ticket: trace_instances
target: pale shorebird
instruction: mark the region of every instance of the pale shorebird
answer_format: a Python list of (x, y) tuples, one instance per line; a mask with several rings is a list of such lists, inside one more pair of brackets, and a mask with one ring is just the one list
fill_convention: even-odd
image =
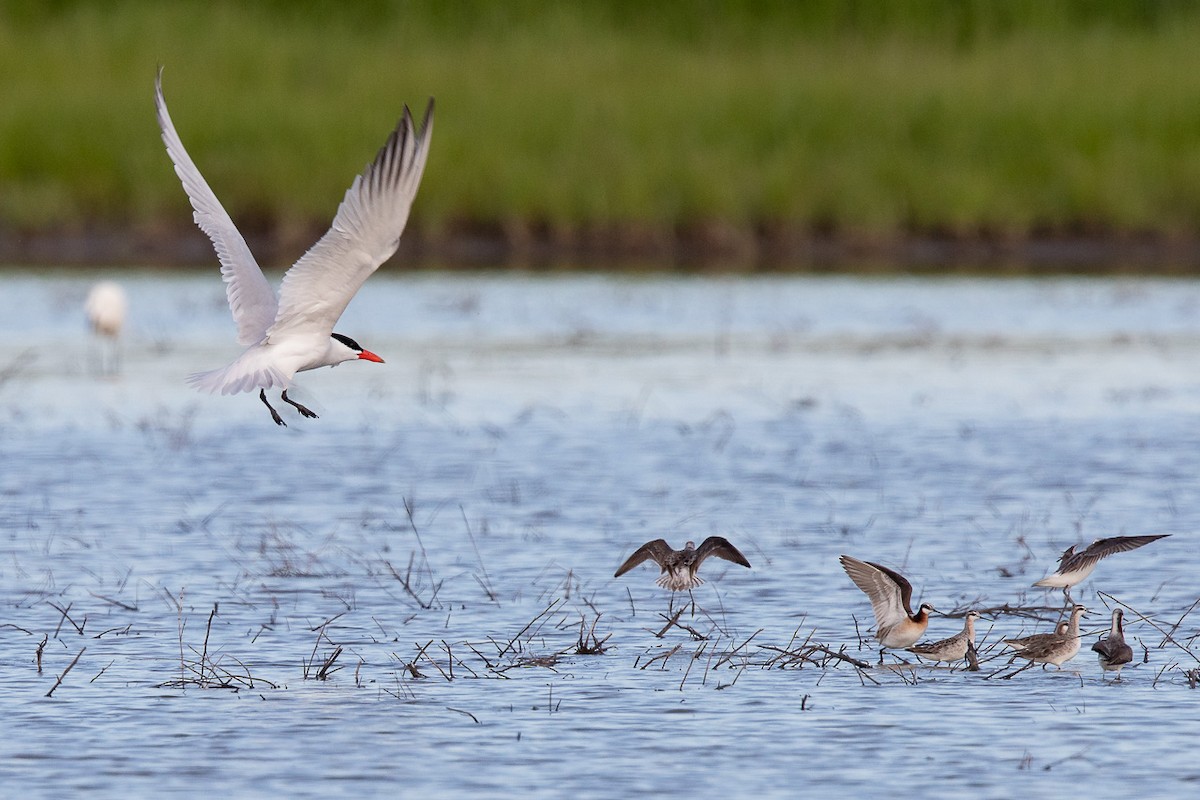
[(1056, 636), (1060, 637), (1066, 634), (1069, 624), (1066, 620), (1062, 620), (1056, 626), (1054, 633), (1043, 633), (1005, 640), (1005, 644), (1009, 645), (1014, 650), (1022, 650), (1030, 645), (1051, 640)]
[(969, 651), (974, 647), (975, 637), (975, 622), (981, 617), (977, 611), (969, 610), (966, 615), (963, 629), (958, 633), (948, 638), (935, 642), (918, 644), (907, 648), (908, 651), (928, 660), (943, 662), (952, 662), (961, 660), (966, 658)]
[(704, 560), (712, 555), (749, 568), (750, 564), (741, 552), (723, 537), (710, 536), (698, 547), (690, 540), (682, 550), (674, 550), (661, 538), (646, 543), (637, 549), (615, 572), (614, 577), (619, 577), (645, 561), (652, 560), (659, 565), (662, 573), (655, 583), (673, 592), (689, 590), (704, 583), (697, 573)]
[(1106, 671), (1116, 671), (1117, 675), (1116, 680), (1120, 680), (1120, 669), (1133, 660), (1133, 650), (1125, 641), (1123, 633), (1123, 610), (1117, 607), (1113, 612), (1111, 627), (1109, 635), (1093, 644), (1092, 649), (1097, 653), (1100, 666)]
[[(1025, 645), (1017, 649), (1013, 656), (1028, 659), (1030, 663), (1026, 668), (1034, 663), (1053, 664), (1058, 667), (1075, 657), (1080, 648), (1079, 620), (1088, 610), (1082, 605), (1074, 605), (1065, 633), (1045, 634), (1040, 637), (1026, 637)], [(1012, 646), (1011, 642), (1006, 640), (1005, 644)]]
[(1101, 539), (1094, 541), (1081, 551), (1076, 552), (1074, 544), (1067, 548), (1060, 557), (1058, 566), (1055, 572), (1034, 583), (1034, 586), (1063, 589), (1065, 599), (1070, 602), (1070, 589), (1088, 577), (1101, 559), (1113, 554), (1133, 550), (1171, 534), (1155, 535), (1121, 536)]
[(911, 610), (912, 587), (908, 580), (897, 572), (881, 565), (842, 555), (839, 560), (849, 577), (870, 599), (876, 622), (875, 638), (881, 643), (880, 660), (882, 664), (884, 648), (900, 649), (907, 648), (916, 643), (926, 630), (929, 622), (929, 612), (936, 612), (932, 605), (923, 602), (915, 614)]
[(332, 329), (353, 297), (376, 269), (396, 252), (427, 161), (433, 118), (432, 98), (418, 129), (406, 105), (399, 123), (370, 165), (350, 184), (329, 229), (285, 274), (277, 299), (245, 241), (184, 148), (169, 115), (162, 91), (160, 68), (155, 95), (158, 120), (166, 148), (194, 210), (194, 221), (211, 239), (219, 259), (229, 305), (238, 328), (238, 343), (248, 348), (227, 367), (191, 375), (187, 381), (199, 390), (224, 394), (258, 391), (277, 425), (287, 425), (264, 395), (267, 388), (282, 389), (281, 399), (296, 408), (303, 417), (314, 418), (318, 415), (288, 397), (296, 373), (355, 360), (383, 363), (383, 359)]
[(92, 331), (100, 340), (101, 349), (99, 371), (103, 375), (115, 374), (120, 369), (119, 346), (118, 340), (124, 325), (128, 309), (127, 295), (120, 285), (112, 281), (102, 281), (95, 284), (90, 290), (85, 302), (85, 312)]

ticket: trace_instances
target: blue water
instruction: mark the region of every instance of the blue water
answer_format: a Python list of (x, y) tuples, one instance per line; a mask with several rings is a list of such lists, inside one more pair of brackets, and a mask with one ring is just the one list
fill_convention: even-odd
[[(98, 352), (82, 321), (82, 300), (97, 275), (8, 271), (0, 285), (0, 708), (9, 734), (0, 745), (0, 786), (25, 796), (438, 796), (467, 794), (623, 797), (638, 793), (791, 797), (803, 792), (948, 796), (1186, 796), (1200, 772), (1186, 744), (1199, 732), (1188, 678), (1197, 628), (1194, 531), (1200, 518), (1200, 283), (1159, 280), (928, 280), (539, 277), (430, 274), (374, 277), (337, 327), (388, 360), (302, 375), (303, 396), (322, 416), (277, 428), (254, 396), (212, 397), (189, 392), (182, 378), (237, 355), (217, 277), (113, 272), (131, 296), (118, 377), (94, 375)], [(1059, 605), (1061, 595), (1031, 588), (1068, 544), (1139, 532), (1174, 536), (1103, 562), (1075, 596), (1092, 608), (1081, 653), (1061, 671), (1033, 669), (1003, 681), (997, 657), (977, 673), (921, 666), (857, 669), (843, 662), (782, 664), (780, 653), (812, 640), (874, 664), (869, 604), (836, 563), (842, 552), (898, 567), (939, 610)], [(676, 545), (713, 534), (730, 538), (754, 568), (709, 560), (680, 623), (658, 638), (670, 601), (646, 565), (616, 580), (611, 573), (637, 545), (660, 535)], [(1088, 649), (1110, 617), (1111, 595), (1167, 630), (1183, 617), (1173, 643), (1131, 611), (1126, 626), (1139, 661), (1114, 684)], [(1053, 611), (1029, 618), (994, 612), (979, 627), (985, 660), (1001, 637), (1049, 629)], [(962, 619), (934, 617), (929, 637), (950, 636)], [(577, 655), (582, 628), (604, 652)], [(325, 681), (316, 672), (341, 647)]]

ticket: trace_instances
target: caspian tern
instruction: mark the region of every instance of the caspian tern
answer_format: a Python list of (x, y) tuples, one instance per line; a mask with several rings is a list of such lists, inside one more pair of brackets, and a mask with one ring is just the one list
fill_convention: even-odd
[(211, 239), (219, 259), (228, 301), (238, 328), (238, 343), (248, 348), (227, 367), (189, 375), (188, 382), (198, 390), (231, 394), (256, 390), (277, 425), (287, 425), (266, 398), (266, 388), (281, 388), (281, 398), (309, 419), (318, 415), (288, 397), (295, 373), (358, 359), (380, 363), (384, 360), (346, 336), (333, 332), (333, 326), (367, 278), (396, 251), (426, 165), (435, 106), (431, 98), (419, 131), (406, 105), (401, 120), (375, 158), (352, 183), (339, 206), (330, 229), (284, 275), (278, 300), (243, 238), (186, 151), (169, 116), (163, 93), (160, 67), (156, 81), (156, 105), (163, 141), (193, 208), (195, 222)]

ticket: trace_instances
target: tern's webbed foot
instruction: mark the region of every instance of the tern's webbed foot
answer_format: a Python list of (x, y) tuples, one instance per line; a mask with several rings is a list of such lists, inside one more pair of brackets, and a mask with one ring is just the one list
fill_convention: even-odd
[(319, 418), (317, 414), (306, 407), (288, 398), (286, 390), (281, 393), (281, 398), (286, 402), (296, 408), (303, 417), (312, 419)]

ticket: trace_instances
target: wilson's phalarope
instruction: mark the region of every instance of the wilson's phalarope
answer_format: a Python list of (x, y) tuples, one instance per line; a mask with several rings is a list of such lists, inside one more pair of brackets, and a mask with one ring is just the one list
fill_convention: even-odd
[(1074, 544), (1067, 548), (1060, 557), (1058, 566), (1055, 572), (1034, 583), (1033, 586), (1063, 589), (1065, 599), (1070, 602), (1070, 588), (1081, 582), (1093, 571), (1100, 560), (1112, 554), (1134, 550), (1171, 534), (1156, 535), (1122, 536), (1095, 540), (1083, 550), (1076, 552)]
[(1008, 645), (1017, 651), (1021, 650), (1030, 645), (1051, 640), (1056, 636), (1060, 637), (1066, 634), (1070, 623), (1064, 620), (1058, 623), (1054, 633), (1050, 633), (1034, 634), (1029, 636), (1004, 640), (1004, 643)]
[(895, 571), (877, 564), (842, 555), (839, 560), (849, 577), (870, 599), (876, 622), (875, 638), (881, 643), (880, 660), (882, 664), (883, 648), (897, 649), (911, 647), (924, 633), (929, 623), (929, 612), (937, 612), (930, 604), (922, 603), (915, 615), (911, 610), (912, 587), (908, 580)]
[[(1088, 609), (1081, 605), (1074, 605), (1066, 631), (1062, 634), (1043, 634), (1044, 638), (1026, 637), (1026, 644), (1016, 650), (1013, 656), (1028, 659), (1031, 663), (1053, 664), (1059, 667), (1064, 663), (1072, 659), (1078, 653), (1080, 646), (1079, 621)], [(1006, 640), (1005, 644), (1013, 644)]]
[(688, 541), (683, 550), (673, 550), (663, 538), (650, 541), (638, 548), (615, 572), (614, 577), (619, 577), (645, 561), (652, 560), (659, 565), (662, 573), (655, 583), (673, 592), (689, 590), (704, 583), (696, 573), (705, 559), (712, 555), (749, 568), (750, 564), (743, 554), (723, 537), (710, 536), (697, 548), (693, 541)]
[(969, 649), (974, 647), (975, 635), (975, 623), (980, 617), (978, 612), (971, 610), (966, 615), (963, 630), (948, 638), (935, 642), (918, 644), (908, 648), (908, 651), (928, 660), (949, 662), (958, 661), (966, 658)]
[(1120, 669), (1133, 660), (1133, 650), (1125, 641), (1123, 633), (1123, 610), (1117, 607), (1113, 612), (1111, 627), (1108, 636), (1094, 643), (1091, 649), (1098, 654), (1099, 663), (1104, 671), (1117, 671), (1116, 680), (1120, 680)]

